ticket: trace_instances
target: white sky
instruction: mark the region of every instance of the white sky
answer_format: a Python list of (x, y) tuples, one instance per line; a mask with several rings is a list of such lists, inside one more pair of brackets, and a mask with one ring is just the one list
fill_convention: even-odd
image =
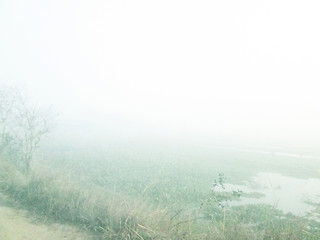
[(54, 106), (64, 119), (74, 119), (100, 123), (109, 118), (120, 119), (163, 131), (187, 134), (230, 136), (240, 136), (261, 139), (291, 139), (318, 144), (320, 137), (320, 2), (316, 0), (266, 0), (228, 0), (224, 1), (204, 0), (147, 0), (143, 1), (109, 0), (0, 0), (0, 82), (11, 85), (18, 85), (26, 90), (37, 101)]

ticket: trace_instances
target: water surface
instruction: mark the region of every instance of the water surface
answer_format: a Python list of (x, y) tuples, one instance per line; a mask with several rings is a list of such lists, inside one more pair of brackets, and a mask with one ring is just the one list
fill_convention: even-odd
[(256, 192), (264, 195), (258, 198), (242, 197), (240, 202), (233, 201), (231, 205), (256, 204), (267, 204), (275, 207), (286, 213), (292, 213), (298, 215), (304, 215), (308, 212), (312, 211), (314, 207), (307, 202), (320, 202), (320, 179), (315, 178), (301, 179), (285, 176), (277, 173), (261, 172), (252, 178), (243, 185), (226, 184), (226, 190), (240, 190), (246, 193), (252, 193)]

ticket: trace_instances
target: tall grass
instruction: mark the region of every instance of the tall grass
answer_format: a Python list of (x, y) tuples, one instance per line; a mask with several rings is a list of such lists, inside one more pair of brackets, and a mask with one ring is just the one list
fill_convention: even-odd
[(163, 209), (148, 206), (142, 200), (132, 200), (118, 194), (108, 192), (100, 187), (93, 187), (90, 189), (85, 189), (75, 183), (56, 176), (48, 177), (33, 173), (27, 176), (20, 173), (8, 164), (1, 163), (0, 182), (0, 188), (2, 192), (10, 196), (26, 208), (39, 214), (47, 218), (69, 223), (75, 224), (99, 236), (104, 239), (184, 239), (188, 231), (185, 227), (185, 222), (180, 224), (177, 218), (171, 216)]
[(50, 175), (39, 172), (32, 172), (28, 175), (21, 174), (14, 166), (1, 160), (0, 165), (0, 190), (21, 204), (21, 206), (47, 219), (76, 225), (88, 231), (99, 239), (192, 239), (241, 240), (255, 239), (260, 240), (276, 239), (281, 240), (311, 240), (320, 239), (320, 233), (316, 223), (308, 221), (302, 218), (285, 216), (275, 209), (265, 206), (248, 206), (236, 208), (226, 208), (222, 209), (217, 205), (207, 205), (195, 213), (191, 211), (181, 211), (175, 212), (158, 206), (147, 204), (138, 197), (134, 198), (110, 191), (95, 185), (82, 186), (69, 178), (56, 174)]

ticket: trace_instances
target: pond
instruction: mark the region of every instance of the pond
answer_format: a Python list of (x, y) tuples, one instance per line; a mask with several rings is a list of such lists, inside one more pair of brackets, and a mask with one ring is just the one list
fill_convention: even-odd
[(240, 190), (245, 194), (249, 194), (253, 195), (256, 193), (257, 197), (242, 197), (240, 201), (233, 201), (231, 205), (260, 204), (267, 204), (275, 207), (286, 213), (291, 213), (297, 215), (304, 215), (315, 208), (307, 202), (320, 202), (320, 179), (313, 178), (307, 179), (300, 179), (286, 176), (276, 173), (264, 172), (260, 172), (257, 176), (253, 177), (243, 185), (224, 184), (227, 191)]

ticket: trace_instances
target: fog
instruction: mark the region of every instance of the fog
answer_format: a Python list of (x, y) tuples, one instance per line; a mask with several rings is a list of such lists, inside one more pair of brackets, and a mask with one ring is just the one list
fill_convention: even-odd
[(131, 136), (176, 137), (182, 139), (211, 139), (240, 142), (246, 140), (258, 143), (279, 143), (317, 147), (320, 140), (320, 120), (319, 69), (320, 61), (319, 2), (314, 0), (302, 1), (204, 1), (140, 1), (111, 1), (94, 0), (90, 1), (68, 0), (44, 1), (0, 0), (0, 83), (19, 87), (34, 101), (43, 106), (51, 105), (59, 114), (59, 130), (71, 136), (81, 129), (82, 135)]
[(132, 240), (211, 240), (320, 239), (320, 83), (320, 13), (320, 2), (315, 0), (156, 0), (0, 0), (0, 239), (13, 240), (20, 239), (47, 240), (74, 239), (98, 240), (107, 239)]

